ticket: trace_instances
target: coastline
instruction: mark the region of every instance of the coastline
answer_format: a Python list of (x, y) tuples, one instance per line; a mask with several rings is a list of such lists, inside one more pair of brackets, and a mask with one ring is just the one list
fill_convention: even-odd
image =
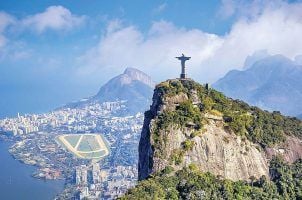
[(21, 160), (16, 158), (14, 155), (9, 152), (10, 147), (17, 141), (12, 140), (14, 139), (8, 138), (0, 137), (1, 156), (2, 162), (0, 173), (1, 174), (0, 183), (0, 190), (2, 194), (1, 196), (6, 199), (22, 199), (26, 200), (37, 199), (53, 199), (61, 193), (65, 188), (65, 180), (59, 179), (43, 179), (35, 177), (34, 174), (38, 169), (38, 166), (33, 165), (29, 165), (25, 163)]

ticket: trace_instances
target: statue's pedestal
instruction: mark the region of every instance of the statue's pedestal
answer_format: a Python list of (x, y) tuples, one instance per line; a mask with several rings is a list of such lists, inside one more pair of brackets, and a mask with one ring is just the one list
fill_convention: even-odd
[(186, 79), (187, 77), (187, 75), (182, 73), (181, 75), (180, 73), (180, 79)]

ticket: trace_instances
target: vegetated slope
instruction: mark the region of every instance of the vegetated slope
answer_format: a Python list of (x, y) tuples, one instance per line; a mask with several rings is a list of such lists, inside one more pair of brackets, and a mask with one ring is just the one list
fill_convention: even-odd
[(271, 111), (277, 110), (287, 115), (296, 116), (302, 113), (302, 104), (300, 103), (302, 100), (302, 83), (301, 79), (302, 73), (302, 66), (281, 55), (276, 55), (274, 56), (269, 56), (259, 60), (252, 65), (247, 69), (242, 71), (232, 70), (214, 84), (213, 87), (223, 92), (230, 97), (243, 100), (249, 103)]
[[(237, 190), (236, 187), (241, 187), (251, 192), (247, 183), (240, 181), (270, 177), (269, 168), (269, 160), (276, 155), (291, 163), (302, 157), (302, 146), (301, 142), (302, 132), (302, 122), (296, 118), (284, 117), (278, 112), (270, 113), (249, 105), (241, 101), (229, 99), (221, 93), (197, 83), (192, 80), (169, 80), (156, 86), (153, 97), (153, 103), (149, 111), (145, 112), (145, 119), (139, 146), (139, 179), (143, 180), (152, 177), (145, 181), (140, 182), (139, 186), (131, 192), (129, 197), (138, 198), (135, 191), (145, 190), (153, 195), (163, 195), (166, 199), (170, 190), (182, 198), (181, 184), (189, 195), (199, 188), (208, 195), (212, 196), (208, 189), (216, 190), (215, 187), (223, 187), (225, 181), (229, 183), (230, 190)], [(156, 184), (163, 181), (164, 184), (153, 190), (149, 184)], [(192, 178), (181, 181), (183, 174)], [(202, 186), (193, 183), (203, 184), (203, 178), (209, 181)], [(170, 174), (165, 178), (162, 174)], [(212, 174), (203, 174), (205, 171)], [(188, 170), (194, 167), (194, 171)], [(165, 182), (171, 182), (172, 186)], [(234, 181), (224, 180), (226, 178)], [(268, 181), (268, 184), (275, 184)]]
[(210, 173), (203, 173), (198, 170), (194, 164), (173, 173), (173, 168), (167, 167), (158, 174), (140, 182), (136, 187), (128, 191), (128, 193), (120, 199), (138, 200), (141, 199), (172, 199), (176, 200), (181, 199), (227, 199), (231, 200), (236, 199), (244, 200), (253, 199), (257, 200), (266, 199), (285, 199), (289, 200), (302, 198), (302, 160), (300, 159), (291, 165), (287, 164), (279, 158), (276, 158), (271, 161), (270, 168), (270, 179), (264, 176), (258, 179), (251, 177), (250, 181), (233, 181), (216, 176)]

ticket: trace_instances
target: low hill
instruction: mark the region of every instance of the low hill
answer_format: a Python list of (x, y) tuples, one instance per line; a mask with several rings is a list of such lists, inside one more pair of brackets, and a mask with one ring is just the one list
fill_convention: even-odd
[[(302, 150), (302, 122), (296, 118), (284, 117), (278, 112), (271, 113), (249, 105), (241, 101), (228, 98), (221, 93), (188, 79), (184, 80), (175, 79), (163, 82), (156, 86), (153, 97), (153, 102), (150, 110), (145, 113), (145, 118), (139, 146), (139, 177), (141, 181), (137, 187), (129, 192), (125, 199), (138, 199), (145, 195), (156, 197), (160, 199), (171, 199), (187, 198), (200, 199), (199, 194), (207, 199), (215, 197), (219, 199), (224, 194), (223, 190), (228, 190), (228, 194), (238, 195), (227, 199), (248, 197), (253, 193), (269, 199), (273, 195), (277, 198), (284, 195), (295, 196), (301, 195), (299, 188), (301, 181), (301, 176), (297, 177), (292, 173), (298, 173), (296, 166), (301, 166)], [(286, 166), (291, 180), (296, 181), (289, 187), (296, 191), (289, 194), (284, 194), (277, 191), (277, 183), (272, 181), (281, 181), (276, 178), (280, 166)], [(254, 188), (253, 182), (257, 180), (258, 188)], [(251, 181), (252, 185), (247, 184)], [(275, 190), (271, 192), (267, 190)]]

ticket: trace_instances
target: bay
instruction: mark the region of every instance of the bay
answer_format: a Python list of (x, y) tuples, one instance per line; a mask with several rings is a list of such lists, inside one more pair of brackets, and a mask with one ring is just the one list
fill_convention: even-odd
[(56, 194), (60, 193), (64, 188), (64, 180), (42, 180), (31, 177), (31, 174), (35, 171), (35, 167), (24, 164), (13, 158), (8, 151), (9, 148), (12, 143), (3, 141), (0, 140), (0, 199), (17, 200), (49, 200), (54, 198)]

